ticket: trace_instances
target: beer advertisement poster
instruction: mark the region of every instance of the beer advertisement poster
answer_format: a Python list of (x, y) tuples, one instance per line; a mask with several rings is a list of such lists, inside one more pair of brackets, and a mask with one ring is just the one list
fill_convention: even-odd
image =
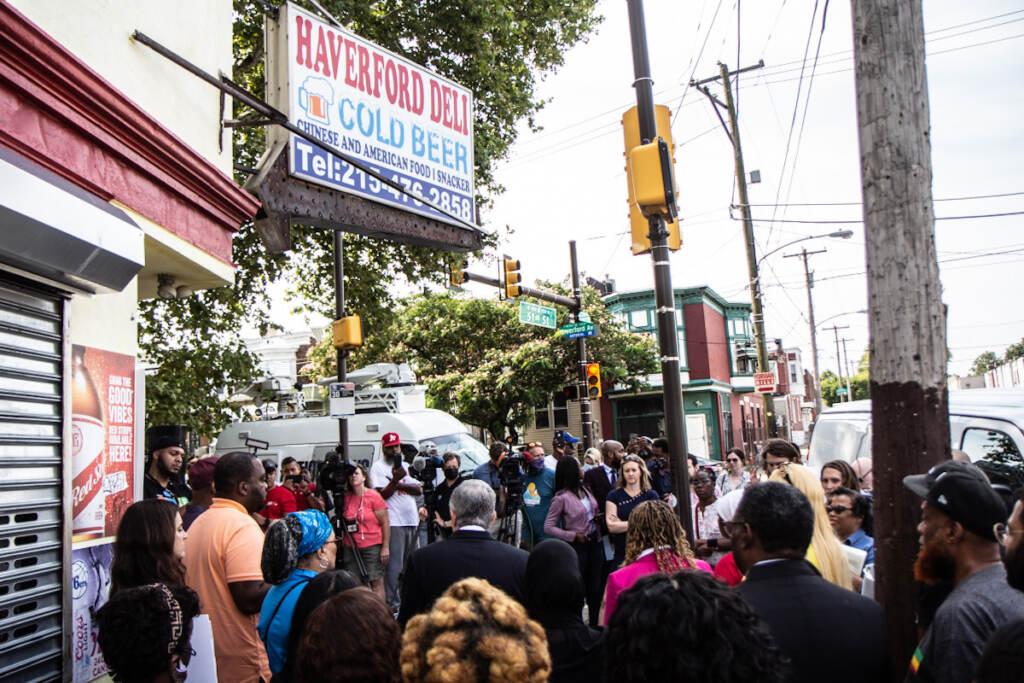
[[(290, 174), (303, 180), (449, 223), (456, 221), (414, 197), (424, 198), (463, 221), (475, 223), (474, 180), (473, 93), (463, 86), (290, 3), (281, 11), (282, 25), (287, 34), (287, 52), (276, 59), (286, 59), (288, 119), (312, 137), (370, 166), (373, 170), (409, 190), (415, 197), (389, 186), (315, 144), (294, 134), (290, 135)], [(286, 65), (275, 64), (267, 68), (277, 70)]]
[(132, 504), (134, 489), (135, 417), (135, 357), (78, 345), (72, 347), (72, 496), (73, 542), (113, 536), (126, 508)]
[(72, 603), (71, 651), (72, 657), (72, 679), (74, 683), (83, 683), (104, 675), (107, 671), (98, 643), (98, 630), (95, 617), (97, 611), (108, 601), (110, 586), (110, 569), (113, 553), (113, 542), (107, 542), (73, 549), (71, 575)]

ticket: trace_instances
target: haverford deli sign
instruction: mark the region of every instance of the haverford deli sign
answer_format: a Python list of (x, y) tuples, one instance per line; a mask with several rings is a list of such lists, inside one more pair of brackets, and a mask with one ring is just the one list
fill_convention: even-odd
[[(308, 134), (360, 160), (392, 180), (468, 222), (474, 222), (473, 95), (468, 89), (290, 4), (286, 6), (289, 120)], [(312, 143), (291, 134), (289, 142), (290, 173), (297, 178), (449, 223), (453, 220), (408, 195), (386, 185)]]

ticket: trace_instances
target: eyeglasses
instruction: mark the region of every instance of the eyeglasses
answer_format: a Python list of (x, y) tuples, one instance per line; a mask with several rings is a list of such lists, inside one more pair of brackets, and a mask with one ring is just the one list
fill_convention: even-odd
[(993, 533), (999, 544), (1005, 547), (1007, 543), (1007, 538), (1021, 532), (1010, 529), (1005, 523), (998, 523), (993, 526)]
[(825, 508), (828, 513), (834, 513), (838, 515), (848, 511), (853, 511), (853, 508), (851, 507), (840, 505), (826, 505)]
[(772, 462), (765, 460), (763, 464), (763, 467), (766, 472), (770, 473), (783, 466), (790, 464), (788, 461)]
[(738, 521), (726, 522), (722, 520), (722, 524), (728, 531), (730, 536), (734, 535), (736, 529), (743, 526), (747, 524), (745, 521), (739, 520)]
[(633, 455), (628, 455), (623, 458), (623, 462), (628, 462), (643, 463), (643, 460), (639, 456)]
[(543, 444), (539, 442), (531, 442), (526, 445), (526, 449), (528, 449), (536, 447), (542, 447), (543, 449)]

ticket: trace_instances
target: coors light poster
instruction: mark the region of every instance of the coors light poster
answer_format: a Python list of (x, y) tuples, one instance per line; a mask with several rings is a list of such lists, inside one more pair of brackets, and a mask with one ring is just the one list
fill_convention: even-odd
[(72, 348), (72, 494), (73, 542), (114, 535), (124, 511), (133, 502), (134, 484), (133, 472), (135, 429), (134, 356), (76, 345)]

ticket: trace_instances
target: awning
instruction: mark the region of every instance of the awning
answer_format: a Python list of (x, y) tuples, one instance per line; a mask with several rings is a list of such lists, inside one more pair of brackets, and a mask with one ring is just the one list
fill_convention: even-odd
[(125, 213), (94, 195), (8, 149), (0, 148), (0, 261), (82, 291), (122, 291), (144, 266), (144, 233)]

